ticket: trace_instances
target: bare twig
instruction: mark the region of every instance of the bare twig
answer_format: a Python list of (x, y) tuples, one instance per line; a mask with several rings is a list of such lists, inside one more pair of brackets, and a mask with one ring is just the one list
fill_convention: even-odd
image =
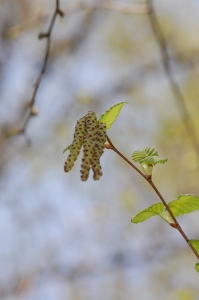
[[(149, 9), (149, 18), (152, 30), (156, 40), (159, 46), (162, 60), (162, 62), (167, 77), (176, 100), (177, 105), (180, 112), (184, 127), (197, 155), (199, 162), (199, 144), (197, 135), (195, 127), (192, 121), (191, 115), (189, 113), (186, 106), (184, 97), (183, 96), (173, 74), (170, 60), (168, 52), (167, 45), (166, 41), (160, 27), (156, 14), (154, 9), (153, 0), (147, 0), (147, 2)], [(198, 167), (199, 169), (199, 164)]]
[(151, 176), (144, 175), (138, 168), (121, 153), (113, 144), (108, 136), (107, 135), (107, 140), (109, 144), (105, 144), (105, 148), (113, 150), (116, 153), (123, 159), (132, 167), (146, 180), (147, 180), (164, 205), (166, 209), (169, 213), (172, 218), (174, 223), (169, 224), (172, 226), (172, 227), (177, 229), (188, 244), (198, 259), (199, 259), (199, 255), (193, 246), (189, 243), (189, 239), (188, 238), (182, 229), (174, 215), (163, 197), (153, 182)]
[(27, 136), (26, 133), (26, 129), (29, 122), (32, 116), (34, 116), (37, 114), (37, 110), (34, 106), (37, 93), (44, 73), (46, 69), (50, 53), (50, 49), (52, 32), (53, 28), (57, 15), (61, 16), (63, 18), (64, 14), (60, 8), (59, 0), (56, 0), (55, 10), (52, 17), (49, 27), (48, 31), (44, 33), (40, 33), (38, 37), (40, 39), (46, 38), (46, 48), (43, 63), (42, 68), (34, 86), (34, 88), (32, 96), (30, 100), (26, 105), (26, 109), (28, 110), (28, 114), (26, 118), (22, 127), (21, 128), (17, 128), (17, 127), (10, 129), (7, 133), (7, 137), (19, 134), (23, 134), (27, 144), (30, 144), (30, 140)]
[(47, 42), (46, 44), (46, 48), (45, 55), (42, 68), (40, 73), (35, 84), (35, 86), (31, 99), (27, 105), (28, 110), (29, 108), (29, 113), (26, 119), (22, 128), (21, 129), (21, 133), (25, 134), (26, 129), (27, 125), (29, 122), (31, 117), (35, 115), (34, 110), (34, 106), (36, 95), (40, 85), (42, 78), (43, 75), (46, 69), (48, 60), (49, 59), (51, 40), (52, 31), (57, 15), (59, 15), (63, 18), (64, 14), (61, 10), (59, 4), (59, 0), (56, 0), (56, 4), (54, 13), (52, 17), (50, 25), (48, 31), (45, 33), (40, 33), (38, 37), (39, 39), (46, 38)]

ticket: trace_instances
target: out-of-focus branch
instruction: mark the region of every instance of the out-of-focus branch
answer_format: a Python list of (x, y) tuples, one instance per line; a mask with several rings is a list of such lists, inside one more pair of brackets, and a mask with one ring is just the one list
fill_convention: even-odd
[(44, 73), (46, 69), (50, 53), (51, 38), (52, 34), (53, 27), (55, 23), (56, 18), (58, 15), (62, 17), (64, 16), (64, 14), (60, 8), (59, 0), (56, 0), (55, 10), (52, 17), (49, 27), (48, 31), (44, 33), (40, 33), (37, 38), (41, 39), (46, 38), (46, 48), (43, 63), (42, 68), (34, 86), (34, 89), (30, 101), (27, 103), (25, 108), (29, 111), (23, 125), (20, 129), (16, 127), (9, 130), (8, 129), (7, 136), (11, 136), (19, 134), (23, 134), (25, 139), (28, 144), (30, 144), (30, 140), (26, 135), (26, 129), (29, 122), (32, 116), (35, 116), (37, 113), (37, 108), (34, 106), (37, 93)]
[[(167, 77), (176, 100), (177, 105), (185, 128), (191, 142), (194, 148), (197, 155), (199, 162), (199, 144), (197, 135), (195, 127), (192, 121), (191, 115), (189, 113), (186, 106), (184, 97), (183, 96), (181, 92), (177, 82), (173, 74), (170, 60), (167, 47), (167, 44), (160, 27), (156, 14), (154, 9), (153, 0), (147, 0), (147, 2), (149, 9), (149, 18), (152, 30), (154, 34), (156, 40), (159, 46), (162, 60), (162, 62)], [(199, 169), (199, 165), (198, 163), (198, 167)]]
[(109, 0), (105, 0), (103, 1), (99, 1), (99, 3), (91, 4), (89, 5), (84, 3), (80, 1), (72, 2), (74, 3), (69, 4), (66, 10), (66, 13), (74, 13), (79, 11), (80, 10), (103, 10), (101, 9), (109, 10), (125, 14), (141, 14), (139, 15), (147, 14), (149, 13), (149, 9), (148, 5), (144, 4), (132, 4), (116, 1)]
[(38, 90), (44, 73), (46, 69), (48, 60), (49, 59), (51, 40), (52, 31), (57, 15), (60, 15), (62, 18), (64, 15), (65, 14), (61, 11), (59, 3), (59, 0), (56, 0), (56, 4), (54, 13), (52, 17), (48, 31), (45, 33), (40, 33), (38, 37), (40, 39), (46, 38), (47, 42), (46, 45), (46, 49), (43, 64), (41, 71), (39, 75), (35, 84), (34, 90), (32, 96), (30, 100), (27, 104), (27, 109), (29, 109), (29, 112), (27, 117), (22, 128), (20, 133), (24, 134), (25, 137), (25, 134), (26, 128), (29, 122), (31, 117), (37, 114), (37, 111), (35, 107), (34, 106), (36, 95)]
[(81, 8), (90, 10), (101, 9), (105, 9), (115, 11), (120, 13), (129, 14), (145, 14), (149, 13), (149, 10), (148, 5), (144, 4), (130, 4), (122, 2), (116, 1), (111, 1), (113, 0), (107, 1), (108, 0), (99, 2), (99, 4), (91, 5), (86, 5), (80, 2), (78, 2), (75, 4)]

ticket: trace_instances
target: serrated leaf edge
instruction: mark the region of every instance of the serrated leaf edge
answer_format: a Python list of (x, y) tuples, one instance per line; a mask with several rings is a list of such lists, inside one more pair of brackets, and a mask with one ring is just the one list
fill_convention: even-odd
[(116, 120), (119, 115), (124, 104), (128, 104), (128, 102), (121, 102), (119, 103), (118, 103), (109, 108), (106, 112), (105, 110), (105, 113), (102, 114), (99, 119), (98, 122), (105, 122), (103, 121), (103, 117), (104, 117), (109, 114), (111, 110), (117, 106), (121, 105), (120, 109), (114, 120), (111, 124), (107, 126), (107, 130), (111, 128), (112, 125)]
[(163, 157), (155, 156), (149, 156), (147, 157), (146, 157), (140, 160), (139, 162), (140, 164), (144, 162), (147, 163), (154, 165), (154, 166), (159, 163), (163, 164), (168, 161), (168, 159)]
[[(160, 204), (161, 205), (163, 210), (162, 213), (164, 212), (164, 205), (160, 202), (153, 204), (147, 208), (143, 210), (142, 210), (136, 214), (131, 218), (131, 222), (134, 223), (136, 222), (132, 221), (140, 214), (144, 213), (145, 212), (150, 212), (154, 213), (154, 215), (146, 219), (146, 220), (154, 216), (159, 215), (160, 215), (160, 213), (152, 210), (151, 211), (149, 210), (153, 208), (153, 206), (157, 206), (157, 204)], [(145, 220), (137, 222), (136, 223), (144, 222)]]
[[(174, 215), (175, 216), (177, 217), (182, 215), (186, 215), (198, 210), (199, 210), (199, 208), (193, 210), (189, 212), (183, 212), (177, 215), (175, 212), (173, 212), (172, 208), (175, 208), (175, 204), (174, 206), (173, 203), (179, 201), (181, 197), (188, 196), (194, 197), (198, 198), (199, 201), (199, 197), (191, 194), (182, 194), (178, 196), (175, 199), (168, 203), (168, 205)], [(180, 205), (180, 203), (176, 203), (179, 205)], [(184, 206), (182, 205), (181, 205), (182, 207)]]
[(164, 157), (160, 157), (158, 154), (158, 150), (157, 152), (153, 147), (146, 147), (144, 148), (140, 148), (140, 149), (133, 152), (132, 156), (132, 160), (135, 162), (139, 162), (140, 164), (142, 163), (146, 163), (150, 164), (154, 166), (159, 163), (163, 164), (168, 161), (168, 159)]

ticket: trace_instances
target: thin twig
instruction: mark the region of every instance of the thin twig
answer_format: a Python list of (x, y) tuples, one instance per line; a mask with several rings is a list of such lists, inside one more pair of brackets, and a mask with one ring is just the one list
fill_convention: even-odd
[(137, 171), (140, 175), (146, 179), (145, 175), (132, 163), (124, 156), (123, 155), (120, 151), (119, 153), (119, 150), (117, 150), (107, 135), (107, 140), (109, 144), (105, 144), (105, 147), (108, 149), (110, 149), (117, 153), (120, 157), (121, 157)]
[(141, 175), (144, 179), (148, 181), (148, 182), (154, 190), (164, 205), (166, 209), (172, 218), (174, 223), (169, 224), (172, 226), (172, 227), (177, 229), (188, 244), (198, 259), (199, 259), (199, 254), (192, 245), (192, 244), (189, 243), (189, 239), (188, 238), (182, 229), (167, 203), (155, 185), (152, 180), (152, 177), (150, 176), (145, 175), (130, 161), (115, 147), (108, 136), (107, 135), (107, 140), (109, 144), (105, 144), (105, 147), (114, 151)]
[(44, 73), (46, 69), (48, 60), (49, 59), (51, 40), (52, 31), (57, 15), (59, 15), (63, 18), (64, 14), (61, 10), (59, 4), (59, 0), (56, 0), (56, 4), (54, 13), (52, 17), (48, 31), (45, 33), (40, 33), (38, 37), (40, 39), (46, 38), (47, 42), (46, 44), (46, 48), (45, 55), (42, 68), (40, 73), (35, 84), (35, 86), (31, 99), (27, 105), (27, 106), (29, 109), (29, 113), (27, 117), (21, 130), (22, 133), (25, 134), (26, 129), (28, 122), (29, 124), (30, 119), (34, 114), (33, 109), (32, 111), (35, 101), (36, 95), (38, 90)]
[(23, 134), (24, 137), (28, 145), (29, 143), (30, 145), (31, 140), (27, 137), (26, 133), (26, 129), (29, 122), (31, 118), (37, 114), (37, 110), (34, 106), (36, 97), (43, 75), (46, 70), (47, 65), (50, 53), (50, 49), (52, 32), (53, 28), (57, 15), (63, 17), (64, 15), (63, 11), (60, 8), (59, 0), (56, 0), (55, 10), (52, 17), (49, 27), (48, 31), (44, 33), (40, 33), (37, 38), (41, 39), (46, 38), (46, 48), (42, 67), (35, 84), (34, 83), (34, 88), (32, 96), (30, 100), (26, 105), (26, 109), (28, 110), (28, 113), (23, 125), (20, 129), (16, 127), (11, 129), (7, 132), (7, 137), (12, 136), (18, 134)]
[[(189, 113), (186, 106), (184, 97), (183, 96), (176, 80), (173, 74), (170, 60), (167, 47), (167, 43), (165, 38), (161, 30), (156, 14), (154, 9), (153, 0), (147, 0), (147, 2), (149, 9), (149, 19), (154, 36), (159, 46), (161, 55), (162, 62), (167, 77), (176, 100), (177, 105), (180, 112), (184, 127), (197, 155), (199, 162), (199, 144), (197, 135), (195, 127), (192, 121), (191, 115)], [(198, 167), (199, 169), (199, 164)]]

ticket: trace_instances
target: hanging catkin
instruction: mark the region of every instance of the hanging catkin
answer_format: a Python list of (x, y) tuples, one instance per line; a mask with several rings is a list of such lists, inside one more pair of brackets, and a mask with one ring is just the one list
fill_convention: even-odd
[(86, 128), (83, 145), (83, 156), (81, 168), (80, 173), (81, 171), (81, 177), (82, 181), (86, 181), (89, 175), (90, 170), (92, 162), (93, 150), (95, 144), (96, 138), (96, 134), (98, 125), (96, 115), (94, 111), (89, 111), (87, 115), (86, 114), (86, 119), (85, 124)]
[(72, 168), (79, 154), (84, 141), (84, 137), (86, 128), (85, 125), (86, 117), (81, 117), (77, 122), (75, 129), (75, 131), (72, 144), (71, 143), (70, 153), (65, 163), (64, 170), (65, 172), (69, 172)]
[(106, 124), (101, 122), (97, 124), (99, 125), (98, 126), (96, 136), (96, 140), (95, 145), (93, 149), (93, 158), (92, 162), (93, 178), (95, 180), (99, 180), (102, 175), (102, 172), (100, 162), (100, 158), (102, 155), (104, 151), (104, 145), (106, 141)]

